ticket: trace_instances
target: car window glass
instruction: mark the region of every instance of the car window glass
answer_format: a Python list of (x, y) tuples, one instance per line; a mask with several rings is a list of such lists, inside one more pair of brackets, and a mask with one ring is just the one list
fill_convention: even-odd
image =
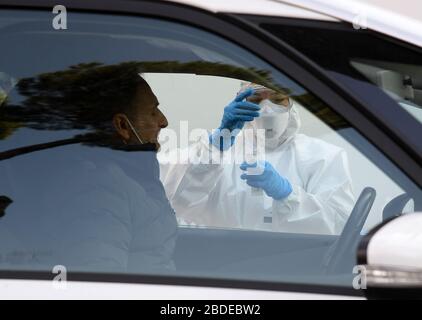
[[(391, 215), (420, 209), (420, 189), (346, 121), (300, 84), (244, 49), (211, 33), (184, 25), (157, 19), (75, 13), (68, 16), (73, 26), (65, 31), (52, 30), (50, 13), (23, 11), (1, 11), (0, 16), (0, 40), (3, 45), (0, 66), (2, 91), (0, 113), (0, 270), (38, 270), (50, 272), (57, 265), (63, 265), (71, 272), (157, 274), (193, 276), (197, 277), (350, 286), (356, 246), (362, 234)], [(353, 234), (353, 243), (344, 242), (345, 234)], [(246, 153), (259, 163), (246, 160)], [(366, 223), (356, 227), (358, 220)]]

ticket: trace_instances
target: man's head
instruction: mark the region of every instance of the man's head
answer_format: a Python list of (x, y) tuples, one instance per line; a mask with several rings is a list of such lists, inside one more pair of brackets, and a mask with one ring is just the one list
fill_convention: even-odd
[(124, 144), (157, 143), (158, 136), (160, 129), (167, 126), (167, 120), (158, 108), (158, 102), (147, 82), (140, 75), (140, 62), (125, 62), (120, 64), (106, 65), (98, 63), (88, 63), (76, 65), (62, 71), (41, 74), (31, 78), (26, 78), (19, 81), (18, 86), (19, 93), (27, 98), (18, 106), (10, 106), (10, 116), (36, 124), (37, 129), (56, 130), (66, 130), (77, 129), (86, 131), (83, 135), (92, 137), (90, 144), (115, 147)]
[(166, 118), (162, 112), (158, 109), (159, 103), (156, 97), (147, 83), (145, 82), (144, 84), (139, 86), (128, 108), (125, 108), (126, 112), (119, 112), (114, 114), (112, 121), (117, 134), (124, 143), (127, 144), (152, 143), (159, 147), (158, 138), (161, 129), (167, 127), (168, 123)]

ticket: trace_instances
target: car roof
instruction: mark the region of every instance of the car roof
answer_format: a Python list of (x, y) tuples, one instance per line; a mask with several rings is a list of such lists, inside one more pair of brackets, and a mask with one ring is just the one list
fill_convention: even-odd
[[(406, 4), (399, 4), (393, 1), (384, 2), (380, 0), (338, 0), (336, 1), (328, 0), (221, 0), (166, 0), (189, 5), (213, 12), (218, 12), (275, 16), (296, 18), (329, 21), (344, 21), (352, 23), (355, 28), (367, 28), (390, 36), (415, 45), (422, 47), (422, 22), (418, 20), (418, 16), (422, 21), (422, 9), (418, 15), (417, 13), (409, 14), (409, 8), (401, 9)], [(409, 4), (413, 6), (417, 4)]]
[(316, 20), (340, 21), (332, 17), (295, 6), (271, 0), (166, 0), (173, 2), (181, 3), (189, 5), (213, 12), (220, 12), (244, 14), (248, 14), (272, 16), (281, 16), (285, 17), (309, 19)]

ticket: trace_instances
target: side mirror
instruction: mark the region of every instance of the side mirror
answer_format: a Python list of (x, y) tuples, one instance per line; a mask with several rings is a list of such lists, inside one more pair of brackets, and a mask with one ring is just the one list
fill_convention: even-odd
[(380, 225), (376, 227), (363, 238), (358, 248), (358, 262), (363, 273), (362, 277), (364, 292), (369, 299), (422, 299), (422, 213), (412, 213), (396, 217), (384, 222)]

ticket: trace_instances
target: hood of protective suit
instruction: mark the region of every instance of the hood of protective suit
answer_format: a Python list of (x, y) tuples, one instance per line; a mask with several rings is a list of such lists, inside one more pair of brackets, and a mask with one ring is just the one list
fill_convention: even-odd
[[(288, 124), (286, 129), (283, 134), (275, 138), (265, 138), (265, 144), (266, 148), (270, 149), (274, 149), (285, 143), (289, 142), (293, 138), (300, 128), (301, 123), (300, 118), (296, 104), (294, 101), (291, 108), (290, 113)], [(257, 129), (257, 124), (256, 120), (246, 123), (244, 127), (246, 129)]]

